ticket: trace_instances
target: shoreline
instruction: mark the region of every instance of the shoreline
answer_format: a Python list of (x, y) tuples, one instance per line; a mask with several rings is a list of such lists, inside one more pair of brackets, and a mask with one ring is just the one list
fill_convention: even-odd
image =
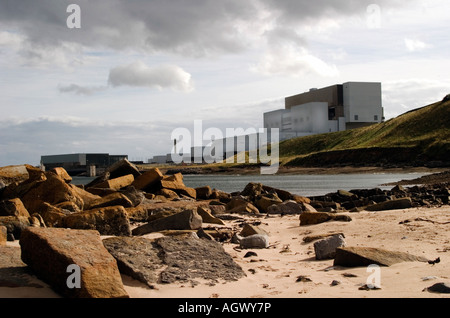
[[(355, 167), (351, 166), (339, 167), (290, 167), (280, 166), (276, 175), (328, 175), (351, 174), (356, 174), (409, 173), (418, 173), (431, 174), (440, 173), (445, 171), (449, 171), (449, 168), (441, 168), (413, 167), (409, 166), (388, 168), (384, 167)], [(207, 175), (260, 175), (260, 167), (228, 167), (206, 166), (167, 166), (159, 167), (156, 165), (140, 166), (139, 167), (141, 171), (146, 171), (158, 167), (163, 173), (172, 174), (180, 171), (184, 175), (194, 175), (198, 174)]]

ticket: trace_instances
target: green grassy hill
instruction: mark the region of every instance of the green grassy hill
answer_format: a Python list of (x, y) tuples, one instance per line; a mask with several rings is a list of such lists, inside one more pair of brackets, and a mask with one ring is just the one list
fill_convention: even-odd
[(285, 141), (280, 144), (280, 158), (283, 165), (292, 166), (317, 166), (351, 164), (355, 165), (376, 164), (415, 164), (420, 165), (435, 161), (450, 162), (450, 101), (442, 101), (407, 113), (383, 123), (348, 131), (303, 137)]

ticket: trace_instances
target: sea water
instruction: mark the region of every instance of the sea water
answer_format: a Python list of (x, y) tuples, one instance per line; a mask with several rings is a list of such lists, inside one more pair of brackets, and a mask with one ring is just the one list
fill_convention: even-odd
[[(213, 189), (221, 190), (228, 193), (242, 191), (249, 182), (256, 182), (303, 196), (317, 196), (341, 190), (365, 189), (378, 188), (385, 190), (393, 188), (390, 186), (382, 186), (382, 184), (418, 178), (425, 175), (425, 173), (378, 173), (374, 174), (349, 174), (327, 175), (233, 175), (183, 175), (184, 185), (194, 188), (208, 185)], [(74, 177), (72, 183), (75, 184), (86, 184), (93, 180), (93, 178), (79, 177)]]

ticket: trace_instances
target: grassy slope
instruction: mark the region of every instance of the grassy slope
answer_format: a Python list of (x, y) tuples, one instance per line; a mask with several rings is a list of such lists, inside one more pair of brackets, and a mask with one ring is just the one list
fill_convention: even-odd
[(282, 163), (286, 163), (294, 159), (304, 157), (316, 153), (354, 149), (381, 148), (414, 148), (431, 159), (438, 159), (450, 154), (450, 101), (446, 102), (439, 102), (407, 113), (383, 123), (368, 127), (340, 132), (298, 138), (282, 142), (280, 145), (280, 155)]

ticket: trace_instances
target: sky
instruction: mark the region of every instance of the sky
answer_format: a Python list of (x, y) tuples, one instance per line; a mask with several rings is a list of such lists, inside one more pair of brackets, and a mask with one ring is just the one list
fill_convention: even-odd
[(381, 82), (386, 120), (395, 117), (407, 111), (439, 101), (450, 92), (449, 59), (450, 2), (446, 0), (411, 1), (393, 0), (307, 0), (0, 0), (0, 166), (23, 164), (39, 165), (41, 155), (76, 153), (96, 153), (127, 154), (130, 160), (145, 161), (154, 156), (170, 153), (172, 149), (171, 133), (178, 128), (194, 129), (194, 120), (202, 120), (203, 128), (218, 128), (225, 132), (226, 128), (263, 128), (263, 112), (284, 108), (284, 98), (317, 88), (353, 81)]

